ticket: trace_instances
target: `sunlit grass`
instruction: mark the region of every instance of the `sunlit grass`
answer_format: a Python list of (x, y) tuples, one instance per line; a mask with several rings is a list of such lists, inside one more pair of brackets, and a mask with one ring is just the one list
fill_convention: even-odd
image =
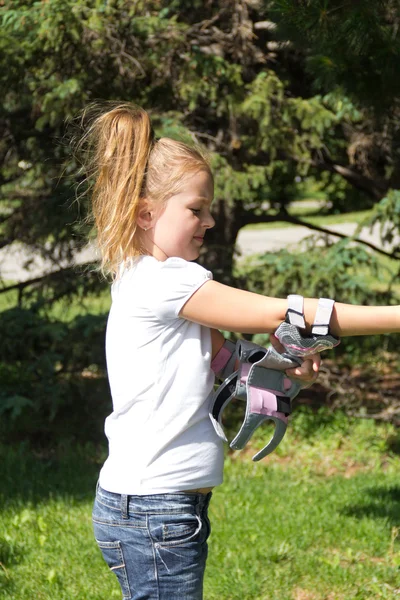
[[(47, 313), (50, 318), (64, 322), (71, 322), (75, 317), (89, 314), (103, 314), (108, 312), (111, 304), (111, 297), (109, 288), (106, 284), (104, 290), (99, 294), (88, 294), (82, 298), (62, 299), (54, 302)], [(11, 290), (4, 293), (0, 293), (0, 312), (15, 307), (18, 303), (18, 290)], [(7, 287), (13, 284), (13, 282), (8, 282)]]
[[(250, 450), (227, 455), (224, 485), (215, 490), (210, 510), (212, 526), (209, 560), (205, 584), (205, 600), (324, 600), (328, 598), (351, 600), (395, 599), (399, 586), (400, 547), (399, 540), (400, 488), (398, 481), (400, 458), (392, 449), (399, 446), (398, 432), (391, 425), (376, 425), (373, 421), (350, 420), (340, 413), (323, 412), (315, 418), (298, 410), (278, 451), (256, 464), (250, 458), (268, 437), (269, 431), (261, 427)], [(93, 539), (91, 527), (91, 510), (97, 474), (106, 448), (65, 448), (46, 455), (34, 456), (29, 448), (22, 446), (18, 449), (2, 448), (2, 483), (0, 497), (0, 597), (5, 600), (101, 600), (121, 597), (117, 582), (104, 563)]]
[[(1, 287), (0, 288), (0, 311), (7, 310), (13, 307), (17, 304), (18, 300), (18, 290), (12, 290), (7, 292), (1, 293)], [(2, 288), (6, 288), (14, 284), (16, 282), (8, 281), (2, 281)]]
[(104, 289), (100, 294), (96, 295), (91, 294), (81, 299), (75, 299), (71, 302), (66, 300), (61, 300), (53, 304), (49, 313), (52, 318), (65, 322), (69, 322), (79, 316), (83, 316), (89, 313), (94, 314), (104, 314), (109, 311), (111, 304), (111, 298), (110, 291), (107, 284)]

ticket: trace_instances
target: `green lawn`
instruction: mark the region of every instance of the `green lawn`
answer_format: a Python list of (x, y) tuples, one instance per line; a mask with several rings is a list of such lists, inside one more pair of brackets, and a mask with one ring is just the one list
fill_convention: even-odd
[[(341, 414), (322, 413), (316, 420), (297, 412), (286, 437), (276, 453), (257, 464), (251, 461), (253, 450), (226, 456), (225, 484), (215, 491), (211, 507), (212, 530), (209, 560), (205, 585), (205, 600), (368, 600), (398, 598), (400, 593), (400, 486), (398, 479), (400, 460), (394, 450), (399, 447), (398, 435), (392, 426), (378, 426), (370, 421), (351, 422)], [(24, 445), (1, 450), (0, 535), (0, 598), (6, 600), (104, 600), (121, 597), (118, 586), (102, 560), (91, 534), (91, 506), (99, 465), (103, 457), (93, 448), (69, 448), (37, 457)], [(261, 445), (269, 432), (264, 430), (258, 434), (255, 446)]]

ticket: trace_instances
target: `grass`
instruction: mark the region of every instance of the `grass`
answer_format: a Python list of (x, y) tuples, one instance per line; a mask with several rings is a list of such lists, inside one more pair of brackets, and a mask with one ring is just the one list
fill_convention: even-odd
[[(16, 306), (18, 302), (18, 292), (15, 290), (11, 290), (11, 291), (0, 293), (0, 312), (6, 310), (10, 309)], [(8, 287), (8, 285), (11, 285), (16, 282), (8, 281), (3, 281), (2, 283), (4, 287)]]
[[(298, 411), (282, 444), (276, 452), (259, 463), (253, 463), (250, 458), (268, 435), (268, 430), (261, 429), (254, 442), (254, 449), (227, 455), (224, 485), (215, 490), (211, 508), (212, 534), (210, 540), (210, 552), (205, 584), (205, 600), (369, 600), (398, 598), (400, 591), (399, 569), (400, 563), (400, 487), (398, 481), (400, 458), (391, 448), (399, 448), (399, 438), (393, 427), (366, 421), (351, 421), (340, 413), (332, 414), (324, 411), (316, 418)], [(103, 452), (92, 448), (65, 448), (46, 456), (35, 456), (26, 445), (18, 448), (1, 448), (2, 482), (0, 497), (0, 597), (5, 600), (102, 600), (122, 597), (116, 581), (103, 562), (92, 536), (90, 515), (96, 479)]]
[(72, 303), (65, 300), (61, 300), (54, 303), (51, 308), (50, 313), (52, 318), (57, 319), (63, 322), (69, 322), (79, 316), (84, 316), (88, 314), (107, 314), (111, 305), (111, 296), (109, 286), (108, 284), (104, 284), (104, 290), (100, 293), (95, 295), (93, 294), (87, 295), (84, 299), (77, 301), (75, 298)]
[[(49, 312), (51, 318), (65, 322), (69, 322), (78, 316), (83, 316), (89, 313), (94, 314), (101, 314), (108, 313), (111, 303), (111, 298), (109, 286), (105, 282), (103, 292), (96, 294), (89, 294), (82, 299), (74, 298), (72, 301), (63, 299), (57, 301), (53, 303)], [(18, 291), (12, 290), (4, 293), (0, 293), (0, 312), (11, 309), (17, 305), (18, 301)], [(7, 282), (8, 286), (15, 282)]]

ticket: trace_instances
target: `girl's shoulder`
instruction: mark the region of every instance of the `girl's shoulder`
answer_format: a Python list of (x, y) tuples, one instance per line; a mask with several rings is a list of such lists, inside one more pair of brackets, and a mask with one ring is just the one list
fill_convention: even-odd
[(164, 278), (174, 278), (177, 280), (212, 279), (212, 273), (197, 263), (188, 261), (182, 258), (176, 257), (172, 257), (158, 264), (159, 266), (160, 272)]
[(123, 269), (122, 276), (128, 276), (133, 274), (144, 273), (147, 271), (170, 272), (211, 273), (203, 267), (195, 262), (191, 262), (179, 257), (172, 257), (168, 258), (164, 261), (160, 261), (153, 257), (145, 255), (131, 260)]
[(171, 257), (162, 262), (152, 256), (141, 256), (126, 262), (121, 268), (118, 279), (113, 283), (113, 288), (146, 281), (152, 282), (156, 285), (164, 282), (181, 281), (197, 279), (212, 279), (212, 273), (199, 264), (177, 257)]
[(165, 261), (160, 261), (150, 256), (144, 256), (132, 261), (130, 265), (125, 268), (120, 277), (112, 286), (112, 301), (127, 302), (131, 310), (133, 305), (145, 307), (161, 319), (176, 319), (184, 303), (201, 285), (212, 278), (212, 273), (196, 263), (190, 262), (178, 257), (169, 258)]

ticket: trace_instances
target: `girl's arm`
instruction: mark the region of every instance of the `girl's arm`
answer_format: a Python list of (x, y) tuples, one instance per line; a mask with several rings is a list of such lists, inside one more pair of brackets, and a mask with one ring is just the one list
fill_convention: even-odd
[(222, 347), (225, 341), (225, 339), (221, 332), (216, 329), (211, 329), (212, 354), (212, 359), (214, 359), (217, 354)]
[[(287, 307), (287, 300), (269, 297), (227, 286), (211, 280), (203, 284), (189, 299), (182, 308), (180, 315), (184, 318), (202, 324), (211, 328), (243, 333), (272, 333), (285, 318)], [(339, 303), (335, 303), (330, 325), (332, 334), (341, 337), (346, 336), (367, 335), (400, 332), (400, 306), (362, 306)], [(318, 299), (304, 298), (304, 311), (307, 325), (307, 329), (311, 329), (317, 307)]]

